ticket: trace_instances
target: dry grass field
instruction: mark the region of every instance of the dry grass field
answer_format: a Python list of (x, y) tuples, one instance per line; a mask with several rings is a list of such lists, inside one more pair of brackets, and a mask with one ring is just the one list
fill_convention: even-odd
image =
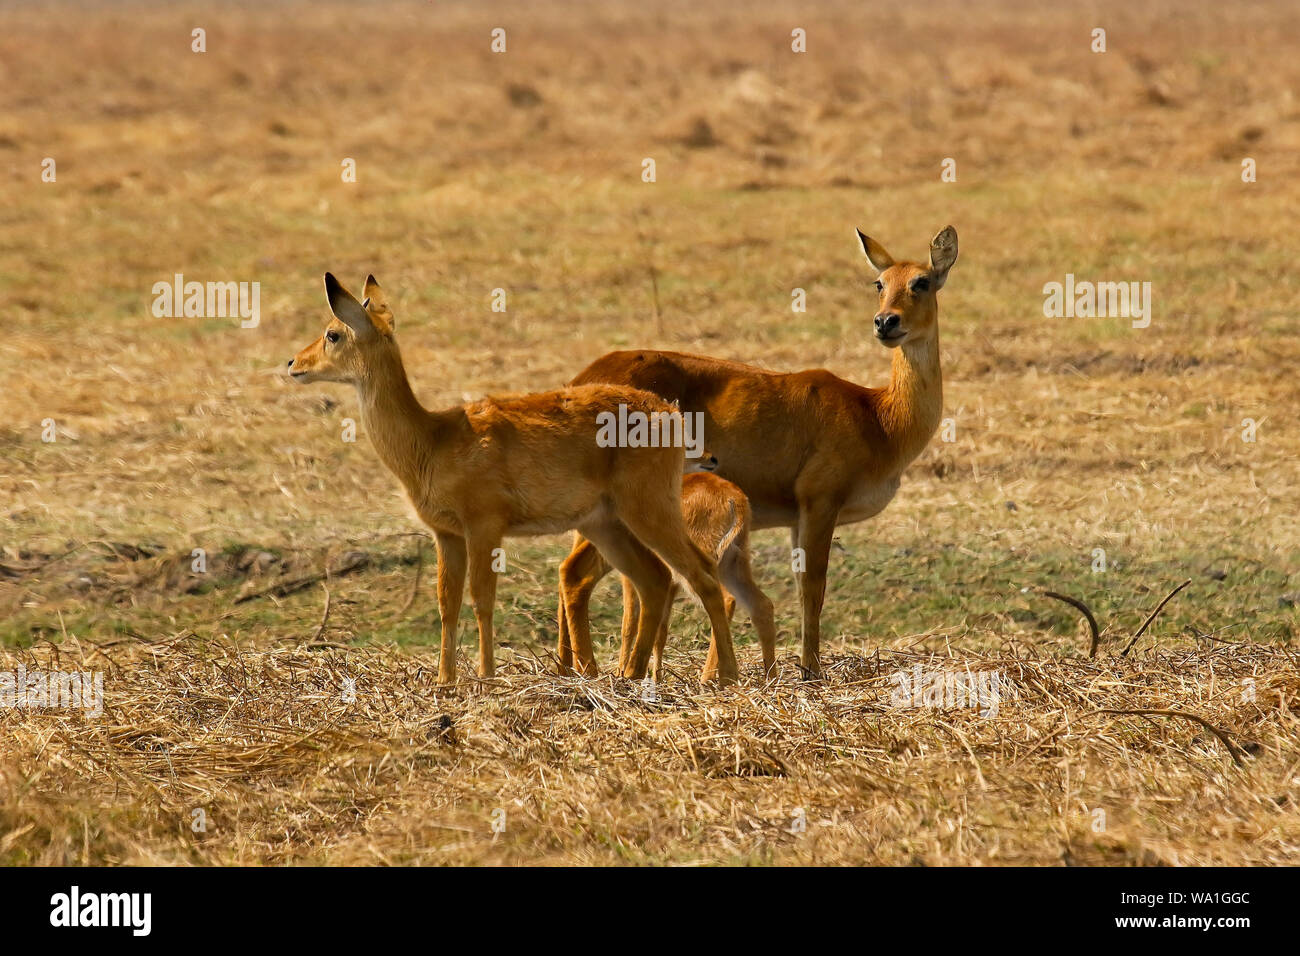
[[(0, 669), (102, 671), (104, 713), (0, 708), (0, 863), (1300, 864), (1300, 530), (1300, 353), (1295, 225), (1300, 206), (1300, 9), (1290, 3), (979, 3), (431, 2), (373, 3), (6, 3), (0, 15)], [(288, 384), (283, 364), (325, 325), (324, 271), (356, 288), (369, 270), (387, 287), (416, 394), (433, 408), (496, 392), (554, 388), (612, 347), (660, 346), (789, 369), (821, 366), (861, 384), (884, 384), (890, 356), (868, 334), (876, 302), (855, 225), (913, 259), (947, 222), (959, 230), (962, 253), (939, 300), (949, 441), (933, 440), (883, 515), (837, 533), (823, 628), (827, 680), (797, 679), (798, 610), (785, 532), (756, 535), (755, 574), (778, 605), (780, 680), (764, 688), (750, 624), (738, 618), (739, 688), (700, 688), (708, 622), (684, 601), (675, 616), (668, 678), (656, 687), (554, 676), (556, 571), (568, 537), (512, 540), (497, 601), (500, 677), (439, 688), (432, 549), (358, 423), (350, 388)], [(1152, 320), (1044, 317), (1042, 285), (1065, 278), (1152, 283)], [(892, 706), (895, 673), (917, 667), (999, 674), (1005, 692), (996, 710)], [(153, 286), (180, 273), (189, 281), (260, 282), (260, 319), (155, 316)], [(602, 664), (617, 656), (618, 588), (611, 578), (596, 595), (594, 625)], [(1095, 659), (1081, 615), (1043, 589), (1086, 601), (1103, 630)], [(461, 675), (473, 673), (473, 615), (462, 615)], [(1161, 598), (1190, 578), (1124, 657), (1120, 654)], [(807, 30), (807, 53), (791, 51), (793, 28)]]

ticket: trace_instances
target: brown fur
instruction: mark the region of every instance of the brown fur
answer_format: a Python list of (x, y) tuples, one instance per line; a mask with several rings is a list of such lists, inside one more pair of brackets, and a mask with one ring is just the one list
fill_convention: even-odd
[[(749, 553), (750, 507), (742, 491), (730, 482), (710, 473), (686, 474), (682, 481), (682, 507), (687, 529), (694, 544), (717, 559), (722, 582), (727, 590), (726, 610), (729, 621), (737, 603), (744, 607), (759, 634), (765, 676), (774, 675), (776, 631), (772, 603), (753, 580)], [(594, 657), (574, 653), (577, 647), (590, 649), (589, 612), (590, 595), (599, 581), (612, 569), (591, 543), (577, 536), (574, 549), (561, 567), (558, 621), (559, 635), (558, 652), (562, 674), (575, 666), (579, 673), (594, 677), (598, 670)], [(625, 669), (642, 606), (630, 581), (624, 576), (624, 608), (620, 670)], [(680, 588), (677, 580), (672, 581), (655, 640), (652, 674), (659, 679), (671, 613), (671, 606)]]
[(366, 426), (380, 459), (403, 485), (417, 514), (435, 533), (438, 555), (438, 594), (442, 625), (440, 681), (454, 681), (456, 628), (467, 574), (479, 630), (479, 676), (493, 676), (493, 610), (497, 575), (491, 565), (503, 537), (577, 530), (592, 540), (619, 570), (630, 576), (647, 612), (640, 617), (635, 643), (623, 673), (637, 679), (645, 674), (672, 578), (660, 558), (688, 581), (708, 611), (715, 639), (705, 677), (734, 682), (737, 668), (715, 562), (689, 540), (681, 509), (682, 448), (601, 448), (597, 443), (597, 415), (623, 404), (648, 414), (673, 410), (659, 397), (627, 386), (587, 385), (534, 395), (484, 400), (439, 411), (425, 410), (412, 393), (393, 333), (393, 314), (372, 275), (361, 304), (328, 273), (325, 285), (334, 316), (322, 336), (300, 352), (288, 365), (295, 382), (344, 381), (355, 385)]
[[(942, 411), (942, 383), (939, 358), (937, 293), (957, 255), (957, 236), (950, 225), (931, 241), (930, 265), (894, 261), (879, 243), (858, 232), (869, 262), (878, 270), (880, 289), (876, 323), (896, 315), (899, 337), (879, 340), (894, 350), (889, 384), (882, 388), (864, 388), (821, 369), (789, 373), (773, 372), (734, 362), (664, 351), (619, 351), (603, 356), (574, 378), (572, 384), (619, 383), (645, 389), (677, 403), (684, 412), (704, 412), (704, 438), (719, 461), (718, 474), (741, 487), (753, 508), (754, 528), (791, 527), (793, 545), (804, 550), (807, 570), (798, 578), (802, 612), (802, 666), (806, 675), (820, 675), (819, 631), (833, 531), (836, 525), (864, 520), (880, 512), (896, 493), (902, 471), (920, 454), (938, 426)], [(913, 288), (919, 279), (929, 287)]]

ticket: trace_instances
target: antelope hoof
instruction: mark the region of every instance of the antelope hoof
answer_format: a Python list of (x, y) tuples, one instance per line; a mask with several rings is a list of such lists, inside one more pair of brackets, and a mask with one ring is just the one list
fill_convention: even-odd
[(707, 684), (712, 683), (718, 686), (735, 686), (738, 682), (738, 674), (734, 671), (728, 671), (724, 672), (716, 668), (706, 668), (701, 675), (701, 682)]

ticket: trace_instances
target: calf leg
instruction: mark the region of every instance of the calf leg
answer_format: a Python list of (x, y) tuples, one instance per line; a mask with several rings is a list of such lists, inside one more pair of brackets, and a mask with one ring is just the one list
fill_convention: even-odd
[(758, 635), (762, 652), (764, 679), (769, 680), (775, 676), (775, 655), (776, 633), (773, 604), (754, 582), (748, 553), (740, 548), (731, 548), (723, 555), (719, 568), (720, 577), (729, 594), (734, 596), (732, 608), (738, 603), (743, 607), (753, 623)]
[(560, 567), (559, 650), (561, 672), (565, 673), (566, 661), (572, 661), (580, 675), (595, 677), (598, 673), (590, 636), (589, 615), (590, 597), (597, 584), (609, 570), (609, 565), (592, 542), (579, 535), (575, 539), (573, 550)]
[(674, 581), (670, 586), (663, 615), (656, 638), (653, 655), (653, 665), (652, 672), (656, 681), (660, 679), (662, 671), (664, 650), (669, 630), (669, 625), (672, 612), (673, 604), (680, 589), (679, 585)]

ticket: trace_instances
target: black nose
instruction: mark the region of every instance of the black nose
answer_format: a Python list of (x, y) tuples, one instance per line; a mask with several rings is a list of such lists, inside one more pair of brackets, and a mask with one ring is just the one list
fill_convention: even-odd
[(877, 334), (885, 335), (893, 333), (899, 326), (902, 317), (895, 313), (875, 315), (874, 322)]
[(287, 368), (292, 368), (294, 360), (291, 358), (287, 363)]

